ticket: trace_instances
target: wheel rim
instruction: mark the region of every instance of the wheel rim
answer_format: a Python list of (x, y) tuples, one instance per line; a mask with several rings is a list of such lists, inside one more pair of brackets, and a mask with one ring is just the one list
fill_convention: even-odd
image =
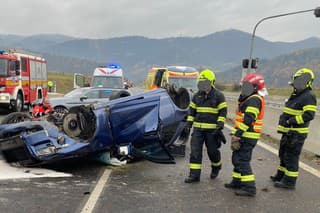
[(16, 102), (16, 107), (17, 111), (21, 111), (22, 109), (22, 102), (21, 95), (18, 95)]

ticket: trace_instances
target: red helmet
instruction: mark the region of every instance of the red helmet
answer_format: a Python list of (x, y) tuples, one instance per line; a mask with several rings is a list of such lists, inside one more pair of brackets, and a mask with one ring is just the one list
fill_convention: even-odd
[(260, 94), (258, 95), (264, 96), (268, 94), (266, 89), (265, 87), (265, 83), (264, 79), (260, 74), (254, 73), (249, 73), (251, 74), (247, 74), (242, 81), (241, 84), (243, 86), (248, 83), (252, 85), (253, 87), (253, 92), (257, 92)]

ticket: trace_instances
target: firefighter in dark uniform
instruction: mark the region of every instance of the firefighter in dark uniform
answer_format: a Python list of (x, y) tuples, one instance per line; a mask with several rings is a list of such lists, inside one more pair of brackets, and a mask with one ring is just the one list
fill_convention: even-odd
[(235, 119), (235, 126), (231, 133), (232, 163), (234, 167), (231, 182), (224, 184), (226, 188), (234, 189), (236, 195), (243, 196), (255, 196), (256, 193), (255, 178), (250, 165), (253, 150), (257, 142), (260, 137), (264, 112), (264, 96), (267, 95), (267, 91), (265, 87), (264, 78), (260, 75), (256, 73), (253, 73), (246, 75), (241, 83), (241, 93), (238, 100), (238, 106)]
[(289, 99), (286, 101), (284, 110), (279, 119), (278, 132), (282, 134), (279, 150), (280, 165), (275, 175), (270, 177), (276, 187), (291, 189), (295, 189), (296, 182), (299, 172), (298, 173), (299, 163), (299, 157), (305, 140), (309, 131), (308, 126), (309, 128), (310, 121), (314, 119), (315, 114), (317, 110), (317, 101), (315, 96), (312, 91), (312, 83), (314, 79), (314, 74), (312, 70), (305, 68), (303, 68), (296, 71), (296, 72), (293, 76), (293, 81), (288, 83), (293, 86), (293, 91)]
[(203, 144), (204, 142), (207, 148), (207, 153), (211, 162), (211, 166), (212, 168), (210, 176), (213, 179), (217, 177), (221, 168), (221, 155), (219, 149), (221, 145), (221, 136), (227, 113), (227, 105), (224, 94), (214, 87), (215, 75), (211, 70), (205, 69), (199, 74), (198, 81), (198, 87), (199, 91), (194, 95), (189, 107), (189, 114), (187, 118), (187, 124), (186, 128), (188, 132), (193, 125), (193, 132), (191, 140), (190, 167), (190, 171), (189, 176), (185, 179), (185, 183), (199, 182), (200, 178), (202, 163)]

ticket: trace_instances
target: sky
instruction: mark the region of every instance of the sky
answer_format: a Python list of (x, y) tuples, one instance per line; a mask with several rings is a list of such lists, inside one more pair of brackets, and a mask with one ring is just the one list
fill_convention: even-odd
[[(1, 2), (0, 17), (0, 34), (12, 34), (28, 36), (38, 34), (61, 34), (81, 38), (103, 39), (127, 36), (144, 36), (150, 38), (187, 37), (198, 37), (225, 30), (236, 29), (252, 34), (255, 25), (260, 19), (270, 16), (312, 9), (320, 6), (320, 0), (247, 0), (120, 0), (21, 0), (11, 0)], [(313, 11), (299, 14), (270, 19), (262, 22), (256, 30), (256, 35), (271, 41), (295, 41), (305, 39), (309, 37), (320, 37), (320, 18), (315, 18)]]

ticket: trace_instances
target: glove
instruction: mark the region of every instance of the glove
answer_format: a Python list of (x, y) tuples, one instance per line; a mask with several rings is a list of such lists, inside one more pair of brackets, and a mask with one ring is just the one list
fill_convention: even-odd
[(218, 121), (217, 124), (217, 130), (222, 130), (224, 127), (224, 123), (220, 121)]
[(220, 141), (224, 144), (226, 144), (226, 139), (222, 131), (223, 130), (217, 130), (217, 134), (219, 138)]
[(240, 139), (239, 137), (232, 135), (231, 138), (231, 149), (232, 151), (236, 151), (240, 149), (241, 146)]
[(186, 127), (185, 125), (183, 132), (185, 133), (183, 134), (189, 135), (192, 127), (192, 122), (187, 122)]
[(286, 127), (289, 127), (290, 126), (288, 118), (283, 115), (281, 115), (279, 121), (279, 125)]

